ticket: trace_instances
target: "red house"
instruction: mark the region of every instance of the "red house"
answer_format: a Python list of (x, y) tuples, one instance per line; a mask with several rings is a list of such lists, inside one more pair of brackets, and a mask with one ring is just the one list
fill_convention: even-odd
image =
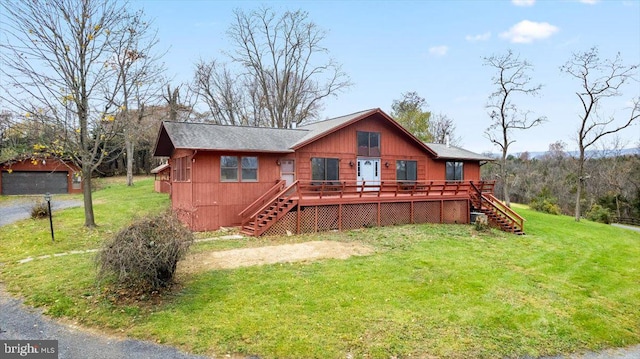
[(27, 158), (10, 161), (0, 164), (0, 194), (5, 195), (43, 194), (48, 192), (53, 194), (72, 193), (82, 193), (81, 169), (71, 163), (53, 158), (47, 158), (34, 156)]
[(492, 196), (493, 185), (480, 181), (480, 164), (492, 159), (460, 148), (437, 144), (425, 144), (416, 138), (380, 109), (372, 109), (291, 129), (225, 126), (211, 124), (164, 122), (160, 128), (154, 155), (170, 157), (172, 209), (194, 231), (214, 230), (222, 226), (242, 226), (242, 231), (248, 235), (299, 233), (409, 223), (433, 222), (442, 223), (469, 223), (472, 209), (484, 211), (494, 223), (511, 232), (522, 233), (524, 221)]
[(171, 169), (168, 163), (165, 163), (151, 170), (151, 173), (155, 175), (154, 188), (155, 191), (161, 193), (170, 193), (171, 184), (170, 183), (170, 179)]

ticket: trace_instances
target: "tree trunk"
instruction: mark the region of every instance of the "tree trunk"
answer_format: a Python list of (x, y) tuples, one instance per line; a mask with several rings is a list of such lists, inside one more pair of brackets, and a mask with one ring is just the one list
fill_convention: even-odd
[(125, 136), (125, 142), (126, 162), (127, 184), (127, 186), (133, 186), (133, 172), (134, 150), (134, 144), (129, 135), (127, 130), (127, 134)]
[(92, 167), (91, 163), (82, 163), (83, 189), (83, 199), (84, 205), (85, 221), (84, 226), (89, 228), (93, 228), (96, 226), (95, 221), (93, 208), (92, 201), (92, 182), (91, 184)]
[(579, 162), (578, 177), (578, 181), (576, 193), (575, 214), (575, 221), (579, 223), (581, 216), (581, 197), (584, 181), (584, 166), (585, 158), (584, 149), (581, 145), (580, 151)]
[[(503, 202), (504, 200), (506, 206), (510, 208), (509, 184), (508, 180), (507, 161), (507, 151), (505, 146), (504, 148), (502, 158), (501, 170), (501, 174), (503, 182)], [(505, 138), (505, 144), (506, 142), (506, 136)]]

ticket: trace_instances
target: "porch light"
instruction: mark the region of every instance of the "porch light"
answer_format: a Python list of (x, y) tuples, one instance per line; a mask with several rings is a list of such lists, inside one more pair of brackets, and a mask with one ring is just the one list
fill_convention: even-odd
[(354, 162), (352, 159), (349, 163), (349, 164), (352, 168), (354, 166)]
[(387, 169), (390, 165), (390, 164), (387, 160), (385, 163), (385, 167), (387, 167)]
[(281, 163), (280, 159), (277, 159), (276, 161), (276, 165), (280, 166), (281, 164)]

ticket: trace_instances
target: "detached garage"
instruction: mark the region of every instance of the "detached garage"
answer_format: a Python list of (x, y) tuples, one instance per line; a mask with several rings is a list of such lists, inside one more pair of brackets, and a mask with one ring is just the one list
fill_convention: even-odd
[(1, 165), (0, 186), (0, 193), (3, 195), (14, 195), (43, 194), (48, 192), (53, 194), (76, 193), (82, 193), (82, 183), (79, 168), (71, 164), (55, 159), (40, 159), (30, 158), (24, 160), (7, 162)]

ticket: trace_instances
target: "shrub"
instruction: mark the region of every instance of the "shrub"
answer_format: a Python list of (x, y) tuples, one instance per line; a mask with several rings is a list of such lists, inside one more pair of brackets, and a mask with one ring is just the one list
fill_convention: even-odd
[(42, 201), (39, 201), (35, 203), (31, 209), (31, 218), (36, 219), (48, 217), (49, 213), (48, 211), (48, 207), (46, 203)]
[(559, 215), (563, 213), (558, 203), (557, 197), (552, 196), (548, 188), (544, 187), (540, 193), (530, 201), (529, 205), (532, 209), (537, 211), (555, 215)]
[(533, 199), (529, 204), (531, 208), (537, 211), (546, 213), (554, 215), (558, 215), (562, 214), (561, 209), (557, 203), (551, 199)]
[(105, 243), (97, 259), (99, 268), (98, 279), (113, 278), (119, 287), (134, 288), (144, 291), (155, 291), (172, 283), (178, 261), (185, 255), (193, 240), (193, 235), (172, 213), (166, 213), (155, 217), (141, 219), (122, 230)]
[(610, 210), (601, 206), (598, 204), (593, 204), (589, 210), (585, 215), (586, 218), (592, 221), (599, 222), (607, 224), (610, 224), (612, 218), (612, 214)]

